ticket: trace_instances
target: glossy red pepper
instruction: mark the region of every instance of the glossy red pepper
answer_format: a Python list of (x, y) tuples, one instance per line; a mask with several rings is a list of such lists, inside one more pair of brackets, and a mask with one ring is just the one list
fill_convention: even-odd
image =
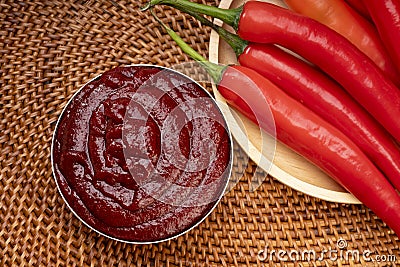
[(387, 131), (378, 123), (336, 83), (306, 63), (274, 46), (258, 44), (250, 44), (239, 58), (240, 64), (255, 70), (284, 90), (290, 95), (302, 103), (321, 116), (340, 130), (345, 134), (362, 149), (365, 154), (377, 165), (393, 184), (396, 188), (400, 190), (400, 150)]
[(400, 91), (390, 80), (385, 77), (373, 62), (346, 39), (327, 27), (313, 20), (267, 3), (253, 1), (245, 4), (239, 20), (238, 34), (244, 39), (255, 42), (268, 43), (276, 43), (296, 52), (322, 69), (338, 82), (392, 134), (399, 142), (400, 140), (400, 98)]
[(234, 50), (241, 65), (257, 71), (292, 97), (306, 106), (336, 127), (352, 140), (383, 172), (398, 190), (400, 190), (400, 150), (387, 131), (344, 91), (342, 87), (320, 71), (296, 57), (273, 45), (265, 44), (248, 43), (236, 35), (229, 32), (223, 28), (217, 26), (202, 16), (195, 13), (190, 14), (202, 23), (214, 29)]
[(372, 18), (387, 49), (398, 69), (400, 71), (400, 0), (369, 0), (367, 1), (363, 1), (369, 12)]
[(357, 12), (364, 17), (369, 20), (371, 20), (371, 18), (369, 14), (368, 10), (363, 2), (363, 0), (345, 0), (346, 3), (350, 6)]
[(342, 0), (304, 0), (300, 1), (296, 0), (285, 0), (285, 3), (294, 11), (298, 13), (314, 19), (334, 30), (346, 38), (375, 62), (378, 66), (396, 85), (400, 85), (400, 77), (383, 44), (375, 27), (363, 17), (355, 11)]
[[(211, 75), (218, 85), (218, 89), (228, 102), (268, 132), (272, 129), (271, 123), (275, 123), (277, 139), (282, 142), (321, 168), (379, 216), (390, 227), (400, 236), (400, 196), (382, 174), (360, 149), (346, 136), (335, 127), (330, 124), (281, 90), (271, 82), (255, 71), (242, 66), (225, 67), (208, 62), (180, 38), (173, 30), (162, 24), (172, 38), (180, 46), (183, 51), (202, 64)], [(265, 114), (269, 109), (272, 113), (274, 122)]]
[(398, 141), (400, 141), (400, 91), (390, 79), (386, 78), (376, 64), (344, 37), (319, 22), (288, 10), (269, 3), (257, 1), (249, 1), (239, 8), (231, 9), (222, 9), (212, 6), (195, 3), (185, 0), (152, 0), (143, 10), (157, 4), (166, 4), (177, 8), (185, 12), (189, 11), (209, 15), (222, 20), (236, 29), (240, 37), (251, 42), (266, 43), (275, 43), (295, 52), (319, 67), (344, 87), (348, 93), (368, 111)]

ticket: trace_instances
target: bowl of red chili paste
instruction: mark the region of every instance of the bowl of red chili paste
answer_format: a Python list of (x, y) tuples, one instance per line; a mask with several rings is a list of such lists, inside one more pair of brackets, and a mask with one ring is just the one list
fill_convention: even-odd
[(232, 160), (232, 143), (227, 124), (218, 106), (206, 90), (190, 78), (176, 71), (159, 66), (147, 65), (132, 65), (112, 69), (90, 81), (74, 94), (60, 115), (53, 137), (51, 157), (54, 177), (60, 193), (74, 214), (89, 227), (110, 238), (131, 243), (150, 243), (164, 241), (181, 235), (197, 225), (213, 210), (221, 198), (227, 186), (231, 170)]

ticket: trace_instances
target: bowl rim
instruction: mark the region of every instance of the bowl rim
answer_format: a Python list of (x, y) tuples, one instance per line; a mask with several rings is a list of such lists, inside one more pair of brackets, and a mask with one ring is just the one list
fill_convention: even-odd
[(113, 67), (110, 69), (132, 67), (152, 67), (173, 72), (189, 80), (194, 83), (203, 91), (207, 94), (220, 114), (225, 125), (224, 126), (227, 132), (230, 147), (229, 152), (229, 160), (227, 170), (227, 178), (223, 189), (220, 195), (214, 202), (215, 202), (205, 215), (204, 215), (190, 227), (172, 236), (152, 241), (136, 241), (126, 240), (111, 236), (101, 231), (90, 225), (83, 219), (77, 213), (70, 205), (68, 201), (62, 192), (55, 170), (54, 157), (53, 155), (56, 136), (60, 121), (63, 117), (64, 113), (77, 96), (88, 84), (102, 76), (107, 71), (104, 71), (89, 80), (80, 87), (69, 99), (58, 116), (52, 136), (50, 156), (52, 175), (57, 187), (57, 190), (61, 196), (64, 202), (72, 213), (85, 225), (90, 229), (107, 238), (124, 243), (141, 245), (150, 244), (155, 244), (171, 240), (183, 235), (195, 228), (205, 220), (211, 214), (221, 201), (226, 192), (232, 174), (233, 162), (233, 139), (230, 127), (222, 110), (213, 96), (201, 85), (197, 81), (185, 74), (172, 68), (153, 64), (129, 64)]

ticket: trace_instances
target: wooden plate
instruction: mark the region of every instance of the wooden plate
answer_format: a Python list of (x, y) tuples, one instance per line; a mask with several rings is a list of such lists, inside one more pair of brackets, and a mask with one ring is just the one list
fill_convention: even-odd
[[(317, 167), (281, 143), (262, 131), (253, 123), (242, 116), (232, 108), (228, 106), (224, 99), (218, 92), (214, 86), (213, 88), (216, 99), (222, 110), (229, 124), (233, 136), (238, 143), (249, 157), (262, 169), (281, 182), (294, 189), (314, 197), (333, 202), (358, 204), (361, 202), (342, 187)], [(212, 31), (210, 41), (210, 52), (209, 57), (210, 61), (226, 65), (227, 64), (237, 63), (233, 50), (223, 41), (219, 37), (217, 33)], [(231, 8), (236, 7), (242, 4), (245, 0), (222, 0), (219, 7), (224, 8)], [(270, 2), (283, 6), (285, 5), (279, 0), (267, 0)], [(216, 21), (216, 23), (222, 25), (221, 21)]]

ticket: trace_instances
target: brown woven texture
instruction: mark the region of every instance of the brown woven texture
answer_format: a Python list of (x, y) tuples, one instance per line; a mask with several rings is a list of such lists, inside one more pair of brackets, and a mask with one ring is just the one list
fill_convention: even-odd
[[(233, 178), (241, 180), (223, 199), (210, 216), (198, 226), (181, 237), (153, 245), (133, 245), (110, 240), (89, 229), (76, 218), (68, 208), (57, 190), (52, 174), (50, 158), (51, 140), (57, 118), (71, 96), (85, 82), (108, 69), (125, 64), (146, 63), (167, 66), (190, 61), (171, 41), (148, 12), (144, 13), (138, 10), (146, 2), (101, 0), (97, 1), (54, 1), (46, 0), (16, 1), (0, 0), (0, 86), (1, 90), (0, 115), (0, 160), (1, 164), (0, 183), (0, 266), (333, 266), (395, 266), (400, 263), (399, 240), (389, 228), (368, 209), (361, 205), (348, 205), (326, 202), (300, 193), (261, 173), (254, 174), (256, 167), (253, 162), (246, 160), (236, 143), (235, 148)], [(170, 24), (196, 50), (207, 56), (210, 30), (171, 8), (157, 8), (157, 12), (162, 19)], [(360, 252), (360, 259), (338, 255), (338, 261), (327, 256), (320, 259), (304, 258), (295, 260), (270, 254), (273, 250), (298, 251), (312, 250), (317, 253), (337, 248), (337, 240), (347, 241), (347, 247), (341, 251), (356, 250)], [(263, 185), (254, 192), (249, 191), (250, 178), (254, 175), (265, 178)], [(386, 262), (366, 261), (361, 256), (364, 251), (370, 251), (372, 256), (386, 257)], [(218, 5), (211, 0), (204, 0), (205, 4)]]

